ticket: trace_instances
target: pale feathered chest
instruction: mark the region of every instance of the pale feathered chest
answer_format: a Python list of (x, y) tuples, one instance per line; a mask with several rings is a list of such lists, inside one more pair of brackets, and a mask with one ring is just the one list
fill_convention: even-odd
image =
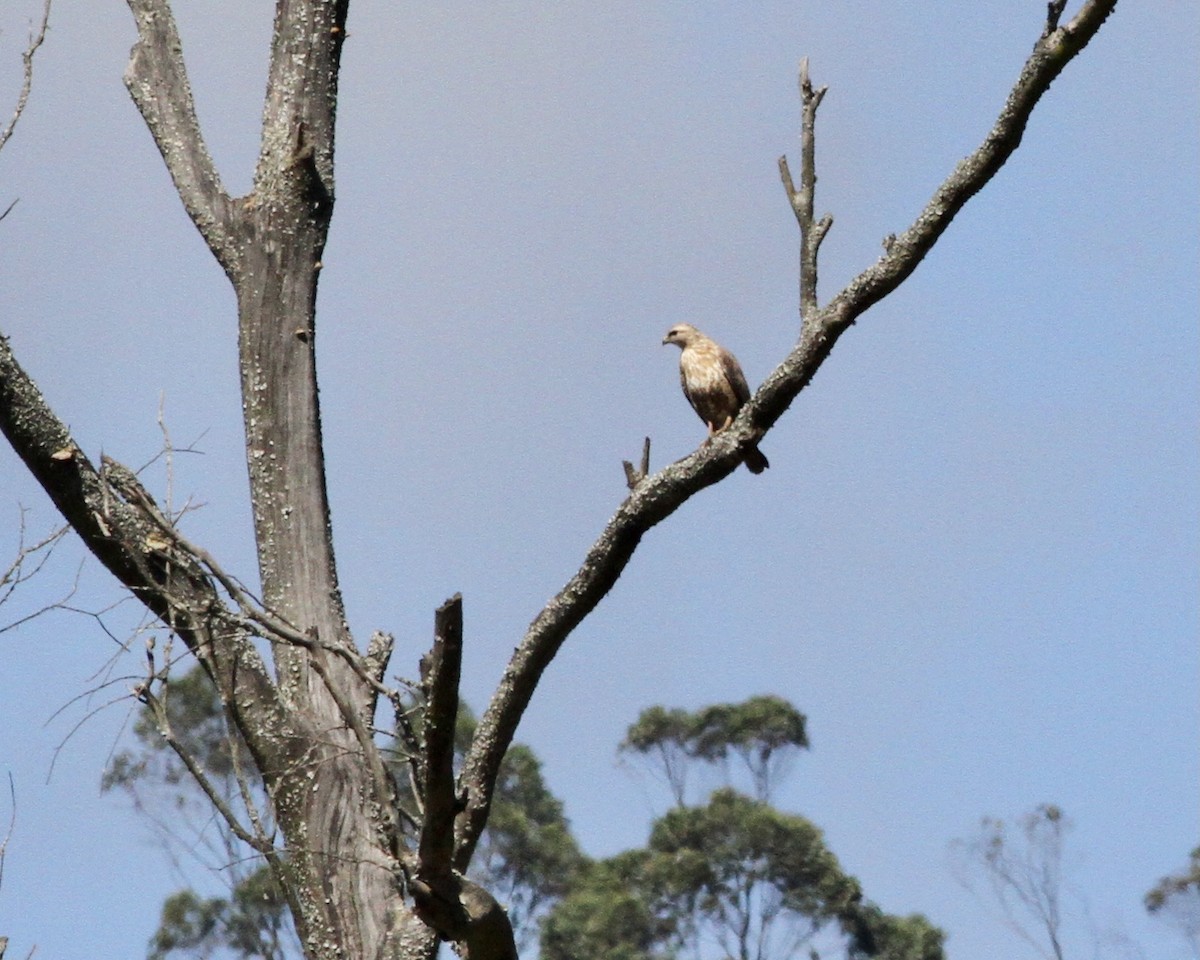
[(691, 344), (682, 350), (680, 357), (680, 375), (683, 392), (699, 416), (713, 429), (720, 429), (734, 416), (749, 397), (749, 390), (742, 372), (735, 358), (715, 342), (706, 340), (699, 343)]

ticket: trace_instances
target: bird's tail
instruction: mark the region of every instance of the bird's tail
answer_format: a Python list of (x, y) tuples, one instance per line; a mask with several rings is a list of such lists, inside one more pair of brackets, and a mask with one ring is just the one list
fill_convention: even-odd
[(752, 474), (760, 474), (770, 466), (769, 462), (765, 455), (756, 447), (749, 447), (743, 461)]

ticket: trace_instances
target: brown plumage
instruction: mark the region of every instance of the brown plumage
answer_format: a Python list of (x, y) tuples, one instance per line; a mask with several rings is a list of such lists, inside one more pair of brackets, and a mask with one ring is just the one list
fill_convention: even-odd
[[(708, 427), (709, 436), (727, 427), (750, 397), (750, 391), (738, 361), (730, 352), (689, 324), (674, 325), (662, 340), (663, 344), (671, 343), (680, 347), (680, 378), (684, 394), (693, 408)], [(769, 466), (768, 460), (754, 445), (746, 450), (744, 461), (751, 473), (760, 474)]]

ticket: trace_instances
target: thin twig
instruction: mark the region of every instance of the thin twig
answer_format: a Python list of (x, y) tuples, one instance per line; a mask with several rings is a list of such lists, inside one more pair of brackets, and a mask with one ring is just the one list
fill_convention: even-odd
[(49, 784), (52, 779), (60, 753), (75, 733), (94, 717), (107, 708), (117, 703), (125, 702), (127, 695), (123, 694), (120, 696), (112, 699), (89, 711), (73, 725), (67, 733), (59, 742), (53, 750), (51, 763), (48, 769), (45, 783)]
[(175, 736), (164, 703), (147, 687), (134, 691), (153, 711), (160, 734), (165, 742), (176, 754), (236, 837), (252, 849), (263, 854), (271, 853), (274, 846), (255, 836), (243, 826), (208, 778), (205, 772), (190, 753)]
[[(55, 548), (70, 528), (65, 525), (34, 544), (27, 544), (26, 511), (21, 509), (20, 514), (16, 555), (8, 567), (0, 573), (0, 607), (11, 598), (17, 587), (38, 575), (48, 561)], [(79, 579), (77, 575), (71, 589), (58, 601), (45, 605), (33, 614), (27, 615), (14, 622), (0, 626), (0, 634), (44, 613), (64, 606), (77, 590)], [(31, 570), (28, 565), (31, 558), (36, 558)]]
[(243, 804), (251, 823), (255, 835), (264, 846), (274, 847), (274, 830), (269, 837), (263, 825), (263, 819), (259, 811), (241, 762), (241, 753), (244, 744), (226, 705), (225, 717), (226, 725), (226, 740), (229, 752), (231, 765)]
[[(36, 34), (31, 28), (29, 44), (22, 56), (23, 64), (23, 80), (14, 112), (7, 124), (0, 132), (0, 150), (2, 150), (11, 137), (27, 105), (32, 86), (33, 76), (33, 62), (35, 54), (45, 40), (51, 7), (51, 0), (45, 0), (41, 22)], [(1, 219), (11, 210), (16, 201), (13, 202), (0, 218)]]
[(8, 776), (11, 813), (8, 828), (4, 837), (0, 844), (0, 888), (2, 888), (5, 859), (8, 845), (14, 831), (16, 823), (17, 809), (13, 775), (9, 771)]

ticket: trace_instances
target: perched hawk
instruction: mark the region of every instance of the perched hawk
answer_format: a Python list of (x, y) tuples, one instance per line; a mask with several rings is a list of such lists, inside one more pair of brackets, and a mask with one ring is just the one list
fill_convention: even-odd
[[(677, 324), (668, 331), (662, 342), (675, 344), (681, 348), (680, 375), (683, 391), (692, 407), (707, 425), (710, 436), (728, 426), (751, 395), (739, 362), (732, 354), (691, 325)], [(770, 464), (755, 445), (746, 451), (744, 462), (752, 473), (760, 475)]]

